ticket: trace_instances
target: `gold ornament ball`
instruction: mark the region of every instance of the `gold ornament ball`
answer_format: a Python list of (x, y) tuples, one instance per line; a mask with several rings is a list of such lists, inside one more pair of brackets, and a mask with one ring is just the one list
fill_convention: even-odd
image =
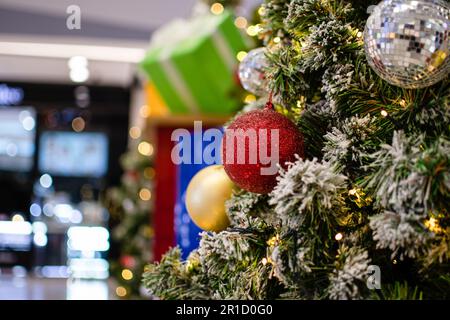
[(214, 165), (205, 168), (198, 172), (192, 179), (187, 187), (186, 198), (186, 207), (189, 214), (194, 223), (203, 230), (208, 231), (220, 232), (230, 225), (225, 209), (225, 201), (231, 197), (234, 185), (224, 170), (222, 165)]

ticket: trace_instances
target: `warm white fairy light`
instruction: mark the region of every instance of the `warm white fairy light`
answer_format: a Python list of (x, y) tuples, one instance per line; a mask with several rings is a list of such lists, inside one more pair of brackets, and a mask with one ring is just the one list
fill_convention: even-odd
[(244, 99), (244, 102), (248, 104), (249, 103), (255, 102), (256, 100), (256, 96), (252, 94), (248, 94)]
[(124, 286), (120, 286), (116, 288), (116, 292), (117, 296), (122, 297), (126, 296), (127, 295), (127, 291), (126, 288), (122, 287)]
[(131, 280), (133, 278), (133, 274), (131, 270), (127, 269), (123, 269), (121, 273), (123, 279), (129, 281), (127, 280)]
[(247, 56), (247, 52), (245, 51), (241, 51), (237, 53), (236, 57), (239, 62), (240, 62)]
[(134, 126), (130, 128), (129, 133), (129, 134), (132, 139), (136, 139), (140, 138), (141, 134), (141, 129), (139, 127), (135, 126)]
[(234, 22), (235, 26), (238, 28), (243, 29), (247, 27), (248, 22), (246, 18), (244, 17), (237, 17)]
[(258, 14), (261, 16), (264, 16), (266, 11), (265, 12), (265, 8), (264, 7), (260, 7), (258, 10)]
[(210, 9), (211, 13), (216, 14), (214, 15), (219, 15), (223, 13), (224, 12), (224, 8), (222, 4), (220, 3), (216, 3), (212, 4)]
[(259, 24), (256, 25), (252, 25), (248, 27), (246, 31), (248, 35), (253, 37), (257, 35), (259, 35), (257, 34), (263, 30)]
[(150, 156), (152, 155), (154, 150), (153, 146), (149, 143), (145, 141), (143, 141), (139, 143), (138, 148), (139, 153), (145, 156)]
[(150, 190), (146, 188), (142, 188), (141, 190), (140, 188), (139, 195), (140, 199), (144, 201), (148, 201), (150, 200), (152, 195)]
[(439, 222), (436, 218), (432, 217), (430, 219), (425, 221), (425, 226), (431, 231), (435, 233), (439, 233), (443, 231), (443, 229), (439, 226)]

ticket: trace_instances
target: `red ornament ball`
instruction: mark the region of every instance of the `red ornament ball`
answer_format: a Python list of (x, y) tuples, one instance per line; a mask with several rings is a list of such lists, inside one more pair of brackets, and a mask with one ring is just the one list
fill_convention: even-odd
[(125, 267), (123, 268), (133, 269), (136, 265), (136, 261), (134, 257), (129, 255), (123, 255), (125, 256), (121, 256), (119, 261), (120, 261), (121, 266)]
[[(304, 140), (302, 135), (293, 122), (283, 115), (275, 111), (270, 101), (264, 109), (251, 111), (242, 115), (237, 117), (227, 128), (222, 140), (222, 161), (226, 172), (232, 181), (241, 188), (254, 193), (265, 194), (271, 192), (276, 185), (276, 178), (278, 174), (278, 169), (275, 165), (274, 161), (282, 167), (286, 168), (286, 162), (294, 162), (296, 154), (304, 158)], [(269, 167), (274, 168), (274, 170), (270, 170), (263, 173), (260, 169)], [(275, 160), (278, 149), (278, 161)]]

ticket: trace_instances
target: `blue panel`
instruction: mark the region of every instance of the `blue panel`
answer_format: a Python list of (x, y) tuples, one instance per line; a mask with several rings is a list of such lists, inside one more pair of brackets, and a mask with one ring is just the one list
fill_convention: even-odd
[[(177, 193), (174, 216), (175, 218), (175, 224), (174, 222), (176, 241), (177, 245), (182, 249), (182, 258), (186, 259), (191, 251), (197, 248), (199, 243), (199, 234), (202, 230), (194, 224), (189, 215), (186, 208), (185, 201), (186, 189), (193, 176), (199, 171), (210, 165), (203, 162), (200, 164), (181, 164), (177, 166)], [(210, 142), (202, 142), (201, 133), (195, 133), (195, 138), (193, 130), (190, 131), (192, 144), (190, 145), (184, 141), (185, 145), (183, 145), (184, 150), (190, 148), (191, 152), (192, 160), (194, 160), (194, 148), (197, 150), (203, 150)], [(199, 144), (196, 149), (193, 143), (197, 143)]]

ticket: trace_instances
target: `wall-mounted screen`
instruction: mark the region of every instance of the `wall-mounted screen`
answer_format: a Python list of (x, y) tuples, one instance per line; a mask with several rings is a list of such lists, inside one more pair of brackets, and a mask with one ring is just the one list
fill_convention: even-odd
[(0, 107), (0, 171), (10, 171), (23, 172), (30, 171), (33, 167), (33, 161), (35, 149), (35, 138), (36, 116), (35, 110), (30, 107)]
[(108, 167), (108, 139), (106, 134), (98, 132), (85, 132), (81, 133), (56, 131), (49, 131), (41, 133), (38, 157), (38, 164), (40, 173), (46, 173), (57, 176), (74, 177), (101, 177), (106, 174)]

